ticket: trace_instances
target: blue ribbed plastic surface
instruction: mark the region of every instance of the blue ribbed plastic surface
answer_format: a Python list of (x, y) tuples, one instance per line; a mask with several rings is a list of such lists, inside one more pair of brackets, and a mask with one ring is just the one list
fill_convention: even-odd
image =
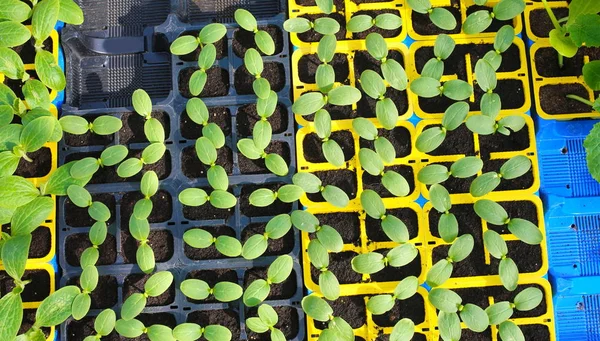
[(555, 319), (557, 336), (557, 341), (600, 341), (600, 277), (588, 277), (586, 278), (556, 279), (552, 281), (553, 289), (555, 293), (554, 300)]

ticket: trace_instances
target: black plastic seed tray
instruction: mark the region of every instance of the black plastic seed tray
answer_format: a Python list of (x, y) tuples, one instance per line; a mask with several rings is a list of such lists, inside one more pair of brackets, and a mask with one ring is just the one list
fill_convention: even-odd
[[(197, 323), (204, 327), (209, 324), (220, 324), (229, 328), (233, 335), (232, 340), (249, 340), (251, 335), (245, 325), (246, 318), (251, 316), (255, 309), (245, 307), (241, 299), (227, 303), (216, 302), (212, 296), (203, 301), (193, 301), (184, 296), (179, 288), (182, 281), (189, 278), (203, 279), (212, 286), (218, 281), (226, 281), (235, 282), (244, 287), (246, 278), (248, 284), (270, 264), (269, 260), (264, 259), (255, 262), (247, 267), (219, 266), (192, 266), (168, 269), (175, 275), (173, 285), (162, 295), (156, 298), (149, 298), (148, 305), (138, 318), (147, 326), (160, 324), (172, 327), (185, 322)], [(99, 271), (100, 277), (99, 286), (92, 295), (92, 309), (88, 316), (78, 322), (71, 318), (61, 325), (60, 339), (64, 341), (82, 340), (86, 336), (93, 334), (93, 323), (95, 316), (105, 309), (112, 308), (119, 315), (122, 304), (129, 295), (136, 292), (143, 292), (143, 285), (149, 276), (134, 272), (115, 272), (110, 269), (104, 268)], [(265, 302), (274, 307), (280, 315), (280, 321), (277, 326), (286, 334), (288, 340), (305, 340), (304, 315), (299, 303), (303, 296), (302, 273), (299, 265), (296, 261), (291, 277), (272, 291), (277, 296), (269, 298)], [(76, 283), (78, 275), (65, 275), (61, 280), (61, 286)]]

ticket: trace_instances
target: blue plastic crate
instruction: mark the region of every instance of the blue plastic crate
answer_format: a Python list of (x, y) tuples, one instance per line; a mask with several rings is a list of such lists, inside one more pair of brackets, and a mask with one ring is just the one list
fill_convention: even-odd
[(552, 282), (555, 293), (554, 300), (555, 322), (558, 341), (596, 341), (600, 340), (600, 288), (597, 283), (600, 283), (600, 277), (591, 277), (587, 278), (559, 279)]

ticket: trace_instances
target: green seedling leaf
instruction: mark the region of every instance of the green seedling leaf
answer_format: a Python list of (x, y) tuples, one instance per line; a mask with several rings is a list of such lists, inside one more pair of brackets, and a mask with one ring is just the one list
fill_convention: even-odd
[(464, 179), (469, 178), (477, 174), (483, 167), (483, 162), (480, 158), (476, 157), (465, 157), (460, 159), (453, 164), (450, 169), (450, 173), (455, 177)]
[(347, 25), (347, 30), (354, 33), (358, 33), (363, 32), (372, 28), (374, 24), (374, 20), (371, 16), (364, 14), (354, 15), (348, 22)]
[(504, 20), (510, 20), (521, 14), (525, 9), (525, 0), (502, 0), (494, 6), (493, 10), (494, 16), (495, 14), (495, 19), (503, 21)]
[(262, 59), (259, 52), (255, 49), (251, 48), (246, 51), (244, 58), (244, 63), (248, 71), (251, 75), (258, 76), (263, 72), (264, 67)]
[(266, 207), (270, 205), (275, 201), (277, 197), (276, 193), (265, 188), (255, 190), (250, 196), (249, 199), (251, 205), (258, 207)]
[(476, 332), (483, 332), (488, 328), (489, 324), (489, 320), (488, 316), (484, 310), (478, 306), (468, 303), (470, 304), (465, 304), (463, 308), (460, 312), (460, 316), (462, 320), (469, 329)]
[(208, 122), (209, 118), (209, 111), (205, 103), (199, 98), (194, 97), (189, 100), (186, 104), (186, 112), (190, 119), (199, 125), (204, 125)]
[(239, 257), (242, 251), (242, 246), (240, 242), (235, 238), (228, 236), (218, 236), (215, 242), (215, 246), (220, 253), (228, 257)]
[(260, 50), (262, 52), (267, 55), (273, 55), (275, 52), (275, 43), (273, 39), (269, 33), (265, 31), (261, 30), (260, 30), (255, 33), (254, 39), (257, 46)]
[(317, 134), (321, 139), (328, 139), (331, 134), (331, 118), (329, 114), (326, 110), (322, 109), (315, 113), (314, 122), (314, 127)]
[(175, 341), (172, 329), (166, 326), (165, 326), (157, 324), (148, 327), (146, 333), (147, 334), (149, 339), (152, 340), (171, 341)]
[(496, 35), (494, 42), (494, 48), (495, 52), (502, 53), (506, 52), (513, 42), (515, 37), (515, 32), (514, 28), (510, 25), (505, 25), (499, 29)]
[(315, 175), (311, 173), (298, 173), (293, 176), (292, 180), (295, 185), (299, 186), (307, 193), (316, 193), (320, 192), (322, 184), (321, 180)]
[(391, 98), (386, 98), (377, 101), (376, 106), (376, 116), (381, 125), (386, 129), (391, 130), (396, 126), (398, 119), (399, 115), (398, 110), (395, 104)]
[(268, 238), (260, 234), (256, 234), (247, 239), (243, 246), (241, 254), (243, 258), (250, 260), (255, 259), (262, 255), (267, 250), (268, 246)]
[(508, 214), (504, 208), (499, 204), (493, 201), (487, 199), (483, 199), (477, 201), (474, 205), (474, 209), (477, 215), (484, 220), (489, 223), (495, 225), (505, 225), (509, 220)]
[(374, 99), (379, 99), (386, 94), (386, 88), (383, 79), (377, 72), (370, 70), (366, 70), (361, 74), (360, 81), (361, 86), (363, 91), (370, 97)]
[(364, 190), (361, 195), (361, 204), (366, 213), (373, 219), (381, 219), (385, 215), (386, 211), (385, 207), (381, 198), (375, 191), (371, 190)]
[(445, 259), (441, 259), (435, 264), (432, 267), (427, 274), (426, 279), (426, 283), (431, 287), (435, 287), (440, 286), (443, 284), (451, 277), (453, 269), (453, 264), (449, 261)]
[(501, 259), (508, 254), (507, 244), (497, 231), (489, 230), (483, 234), (484, 244), (489, 253), (496, 259)]
[(260, 121), (255, 124), (253, 131), (253, 138), (254, 144), (258, 150), (262, 150), (266, 149), (270, 143), (272, 138), (272, 127), (268, 121)]
[[(25, 76), (25, 71), (23, 62), (20, 57), (18, 53), (11, 49), (6, 47), (0, 47), (0, 73), (4, 74), (8, 78), (16, 80), (22, 80)], [(24, 5), (28, 7), (25, 3), (15, 0), (9, 0), (9, 2), (13, 1), (19, 4)], [(4, 3), (0, 5), (0, 19), (2, 16), (2, 7), (6, 6)]]
[(569, 6), (569, 17), (567, 23), (567, 27), (574, 23), (575, 20), (580, 16), (584, 14), (595, 14), (600, 12), (600, 4), (583, 0), (573, 0)]
[(246, 320), (246, 325), (248, 328), (256, 333), (265, 333), (265, 332), (269, 331), (269, 326), (259, 318), (257, 317), (252, 317), (247, 319)]
[(417, 178), (419, 182), (429, 185), (437, 184), (441, 183), (445, 181), (450, 177), (450, 173), (447, 167), (443, 165), (436, 164), (432, 164), (425, 167), (419, 171)]
[(324, 35), (334, 35), (340, 31), (340, 25), (337, 21), (332, 18), (326, 17), (317, 18), (314, 22), (314, 30), (318, 33)]
[(258, 29), (258, 25), (256, 20), (254, 16), (248, 11), (244, 9), (240, 8), (239, 8), (235, 11), (234, 16), (235, 20), (244, 30), (252, 32), (256, 31)]
[(21, 158), (13, 153), (9, 151), (5, 151), (0, 153), (0, 177), (11, 176), (17, 169)]
[(382, 75), (392, 88), (400, 91), (404, 91), (408, 86), (408, 78), (405, 70), (400, 63), (392, 59), (388, 59), (381, 64)]
[[(154, 143), (164, 143), (165, 139), (165, 133), (164, 129), (162, 125), (156, 118), (151, 118), (145, 121), (144, 128), (145, 135), (149, 142)], [(119, 124), (115, 121), (113, 126), (109, 130), (113, 130), (117, 128), (117, 125), (121, 125), (120, 121), (119, 119)], [(94, 120), (94, 125), (96, 122)], [(118, 129), (114, 131), (115, 133)]]
[(97, 221), (105, 222), (109, 220), (110, 218), (110, 211), (106, 205), (104, 203), (100, 202), (93, 202), (88, 209), (88, 213), (92, 219), (93, 219)]
[(293, 259), (288, 255), (283, 255), (274, 260), (268, 268), (267, 277), (270, 281), (270, 283), (274, 283), (279, 284), (286, 280), (290, 275), (292, 271), (293, 267)]
[(35, 58), (35, 68), (37, 72), (38, 77), (42, 83), (51, 89), (58, 91), (64, 90), (66, 86), (66, 81), (65, 76), (62, 70), (58, 64), (55, 60), (54, 56), (50, 52), (43, 50), (37, 50)]
[(262, 279), (258, 279), (253, 282), (248, 286), (244, 292), (243, 297), (243, 301), (245, 305), (249, 307), (253, 307), (258, 305), (264, 301), (268, 296), (270, 292), (270, 286), (267, 281)]
[(208, 341), (212, 341), (231, 340), (232, 336), (231, 332), (226, 327), (219, 325), (209, 325), (204, 328), (204, 336)]
[(138, 248), (136, 253), (136, 257), (137, 263), (141, 270), (143, 272), (147, 274), (152, 272), (155, 267), (155, 262), (154, 253), (151, 247), (147, 244), (141, 244)]
[(22, 177), (14, 176), (8, 176), (0, 179), (0, 207), (11, 209), (15, 209), (31, 202), (41, 194), (36, 187), (30, 182)]
[(524, 118), (520, 116), (515, 115), (511, 115), (503, 118), (498, 121), (498, 127), (499, 125), (498, 131), (502, 133), (502, 128), (509, 128), (514, 132), (520, 131), (526, 124), (526, 122)]
[(427, 98), (431, 98), (440, 95), (442, 90), (440, 90), (441, 86), (440, 81), (434, 78), (426, 77), (420, 77), (410, 82), (410, 90), (416, 94), (420, 97)]
[(249, 159), (253, 160), (257, 160), (261, 158), (262, 156), (263, 151), (257, 148), (253, 140), (251, 139), (246, 138), (238, 141), (237, 146), (238, 150), (246, 157)]
[(71, 185), (67, 190), (67, 194), (72, 203), (79, 207), (84, 208), (90, 206), (92, 203), (92, 198), (89, 192), (84, 188), (80, 186), (76, 185)]
[(89, 124), (85, 118), (79, 116), (69, 115), (68, 116), (64, 116), (60, 118), (59, 122), (63, 130), (64, 131), (71, 134), (80, 135), (85, 134), (89, 129)]
[(148, 146), (143, 150), (141, 159), (144, 164), (153, 164), (159, 161), (164, 155), (166, 151), (166, 147), (164, 143), (160, 143), (156, 142), (158, 143), (153, 143)]
[(434, 44), (434, 56), (442, 60), (442, 61), (448, 59), (453, 52), (456, 44), (453, 38), (448, 35), (444, 34), (438, 35)]
[(32, 238), (30, 234), (25, 234), (27, 235), (14, 236), (4, 242), (1, 253), (3, 263), (6, 273), (17, 282), (20, 281), (24, 274), (30, 246)]
[(550, 43), (554, 49), (556, 49), (559, 54), (565, 57), (570, 58), (574, 57), (578, 51), (578, 47), (573, 41), (570, 37), (560, 30), (555, 28), (555, 29), (551, 30), (549, 35)]
[(410, 8), (416, 12), (423, 14), (427, 14), (429, 9), (430, 10), (432, 6), (430, 1), (428, 0), (407, 0), (407, 4), (408, 4)]
[[(91, 130), (96, 134), (101, 135), (110, 135), (115, 133), (119, 131), (122, 126), (122, 122), (119, 118), (111, 116), (104, 115), (99, 117), (94, 120), (91, 126)], [(154, 121), (160, 125), (158, 121), (154, 119), (148, 120), (145, 125), (147, 126), (149, 121)], [(164, 130), (163, 133), (162, 143), (164, 140)], [(145, 136), (149, 136), (147, 132)], [(151, 140), (149, 142), (157, 142)]]
[(447, 131), (452, 131), (458, 128), (463, 123), (469, 112), (469, 105), (464, 102), (458, 102), (453, 104), (446, 110), (442, 119), (442, 125)]
[(368, 140), (374, 140), (378, 137), (378, 133), (377, 129), (373, 123), (367, 119), (359, 117), (360, 118), (355, 118), (352, 122), (353, 130), (362, 138)]
[(374, 146), (375, 144), (375, 149), (385, 163), (390, 163), (394, 161), (396, 157), (396, 152), (394, 147), (388, 139), (384, 137), (380, 137), (375, 140)]
[(481, 89), (485, 92), (491, 92), (496, 88), (497, 84), (496, 72), (494, 68), (484, 59), (480, 59), (476, 64), (475, 69), (475, 73), (477, 82)]
[(303, 298), (301, 304), (303, 310), (307, 315), (315, 320), (323, 322), (329, 321), (333, 314), (333, 310), (329, 304), (326, 301), (319, 297), (314, 295), (308, 295)]
[(510, 302), (504, 301), (498, 302), (493, 304), (484, 310), (488, 316), (489, 321), (490, 325), (496, 325), (500, 324), (505, 321), (506, 321), (511, 317), (513, 313), (513, 309)]
[(229, 186), (229, 183), (226, 171), (223, 167), (219, 165), (215, 165), (210, 167), (207, 173), (207, 177), (210, 185), (215, 189), (226, 191)]
[(2, 36), (0, 39), (0, 47), (7, 47), (7, 48), (19, 46), (24, 44), (31, 39), (31, 33), (25, 26), (20, 23), (13, 21), (2, 21), (0, 24), (0, 32), (3, 32)]
[(452, 80), (448, 81), (443, 84), (443, 89), (442, 91), (443, 95), (451, 99), (459, 101), (464, 100), (471, 96), (473, 94), (473, 90), (472, 86), (468, 83), (464, 81), (456, 79), (458, 80)]
[(337, 39), (335, 35), (326, 35), (321, 38), (317, 48), (317, 53), (319, 60), (323, 63), (329, 63), (333, 60), (337, 46)]
[(392, 295), (387, 294), (385, 295), (380, 295), (374, 296), (369, 299), (367, 303), (367, 309), (374, 315), (379, 315), (384, 314), (389, 311), (394, 307), (395, 301)]
[(359, 90), (351, 86), (343, 85), (338, 87), (331, 90), (328, 94), (328, 103), (339, 106), (346, 106), (354, 104), (360, 100), (362, 96), (360, 90)]
[(539, 289), (535, 287), (530, 287), (523, 290), (515, 296), (514, 301), (515, 308), (520, 311), (529, 311), (537, 307), (542, 301), (544, 297), (543, 292)]
[(296, 201), (300, 199), (300, 198), (304, 193), (304, 192), (301, 187), (300, 187), (296, 185), (284, 185), (279, 189), (277, 193), (277, 198), (278, 196), (279, 200), (285, 203), (291, 203)]
[(153, 196), (157, 193), (159, 185), (159, 180), (157, 174), (153, 171), (147, 171), (143, 176), (141, 182), (141, 187), (140, 189), (143, 195), (148, 198)]
[(371, 253), (361, 254), (353, 258), (351, 262), (352, 266), (352, 269), (356, 272), (363, 274), (372, 274), (380, 271), (385, 268), (384, 257), (382, 254), (374, 252), (369, 252)]
[(312, 114), (324, 107), (327, 103), (324, 96), (321, 93), (313, 92), (311, 93), (306, 93), (302, 95), (296, 100), (292, 106), (292, 111), (296, 114), (304, 116)]
[(345, 157), (343, 151), (339, 145), (335, 140), (328, 140), (322, 144), (322, 150), (325, 157), (327, 161), (331, 164), (336, 167), (342, 167), (345, 162)]
[(511, 233), (515, 235), (518, 239), (528, 244), (533, 245), (538, 245), (543, 241), (543, 236), (541, 232), (537, 226), (531, 222), (527, 220), (518, 218), (512, 218), (509, 222), (507, 227)]
[(152, 102), (148, 94), (142, 89), (137, 89), (139, 90), (134, 91), (132, 98), (134, 110), (140, 115), (144, 117), (149, 118), (152, 112)]
[(58, 20), (73, 25), (81, 25), (84, 21), (84, 15), (82, 9), (72, 0), (59, 0), (60, 3), (59, 8)]
[(216, 208), (221, 209), (229, 209), (235, 206), (237, 202), (236, 197), (231, 193), (227, 191), (215, 189), (211, 193), (209, 199), (211, 205)]
[(113, 166), (119, 163), (124, 160), (128, 153), (127, 147), (120, 145), (116, 145), (107, 148), (103, 151), (100, 157), (101, 162), (105, 166)]
[(331, 300), (335, 300), (339, 298), (340, 294), (340, 287), (339, 282), (335, 275), (330, 271), (322, 271), (319, 277), (319, 287), (322, 293), (327, 299)]
[(463, 24), (463, 31), (467, 34), (471, 35), (472, 34), (477, 34), (482, 32), (488, 28), (491, 24), (493, 20), (491, 13), (486, 10), (480, 10), (470, 14), (467, 18)]
[(67, 319), (71, 314), (73, 301), (78, 294), (80, 294), (80, 290), (75, 286), (67, 286), (58, 290), (42, 301), (36, 312), (36, 317), (34, 326), (43, 327), (50, 327), (59, 325)]
[(332, 252), (338, 252), (342, 251), (343, 245), (343, 241), (341, 235), (332, 227), (327, 225), (323, 225), (316, 233), (318, 239), (326, 249)]
[(55, 123), (58, 123), (55, 117), (43, 116), (35, 119), (25, 126), (22, 131), (20, 139), (20, 143), (24, 148), (26, 152), (34, 152), (40, 149), (45, 143), (49, 141), (53, 133)]
[(366, 38), (365, 44), (368, 51), (376, 60), (382, 60), (387, 57), (388, 53), (388, 49), (387, 44), (385, 40), (381, 34), (377, 33), (370, 33)]
[(89, 235), (90, 240), (93, 245), (101, 245), (105, 241), (107, 234), (107, 226), (105, 222), (97, 222), (92, 225), (92, 226), (90, 230)]
[(189, 85), (190, 93), (194, 96), (198, 96), (201, 94), (205, 87), (208, 77), (206, 72), (202, 70), (196, 70), (192, 75), (189, 81)]
[(514, 291), (517, 288), (518, 282), (519, 271), (515, 262), (510, 258), (506, 257), (500, 261), (498, 272), (502, 283), (505, 288), (510, 291)]
[(413, 276), (409, 276), (404, 279), (398, 284), (394, 290), (395, 299), (401, 300), (405, 300), (410, 298), (414, 296), (418, 289), (419, 285), (419, 281), (417, 277)]
[(186, 55), (195, 51), (199, 47), (199, 43), (197, 38), (193, 36), (181, 36), (174, 41), (170, 46), (170, 50), (172, 54), (180, 56), (182, 55)]
[(483, 59), (491, 65), (493, 69), (497, 71), (499, 68), (502, 62), (502, 56), (501, 54), (494, 50), (495, 51), (489, 51), (484, 55)]
[(440, 236), (445, 242), (450, 243), (455, 240), (458, 235), (458, 222), (455, 215), (452, 213), (443, 213), (440, 217), (438, 224), (438, 232)]
[(376, 26), (382, 29), (387, 30), (396, 30), (402, 26), (402, 19), (400, 16), (390, 13), (383, 13), (376, 16), (374, 20)]
[(102, 336), (106, 336), (110, 334), (114, 330), (116, 321), (116, 316), (115, 312), (111, 309), (105, 309), (97, 316), (94, 322), (94, 328), (98, 335)]
[(44, 42), (50, 35), (58, 20), (60, 5), (60, 0), (44, 0), (35, 5), (32, 16), (32, 34), (36, 41), (36, 45)]
[(193, 341), (197, 340), (202, 337), (203, 329), (199, 325), (192, 323), (184, 323), (176, 326), (173, 331), (173, 335), (177, 340), (184, 341)]
[(83, 268), (80, 278), (81, 288), (87, 292), (91, 292), (95, 290), (98, 284), (98, 278), (99, 276), (97, 268), (94, 266), (90, 266)]
[(31, 8), (25, 3), (21, 1), (15, 0), (5, 0), (0, 5), (0, 19), (5, 20), (10, 20), (15, 22), (20, 23), (30, 18), (31, 12)]
[(457, 238), (453, 243), (450, 248), (448, 252), (448, 256), (454, 263), (462, 261), (468, 257), (471, 253), (473, 249), (474, 245), (474, 239), (471, 234), (466, 234)]
[(407, 341), (412, 340), (415, 332), (415, 326), (413, 321), (408, 318), (404, 318), (399, 321), (396, 324), (393, 328), (389, 340), (392, 341)]
[(130, 320), (118, 319), (115, 325), (115, 329), (119, 335), (130, 338), (136, 338), (142, 335), (146, 329), (143, 323), (136, 319)]
[(5, 314), (2, 325), (0, 325), (0, 338), (6, 340), (11, 340), (15, 338), (21, 325), (23, 318), (23, 305), (21, 295), (11, 292), (9, 292), (0, 299), (0, 308), (4, 315)]
[(380, 156), (374, 151), (370, 149), (366, 148), (361, 148), (359, 152), (359, 160), (362, 167), (366, 172), (374, 176), (379, 176), (383, 173), (384, 169), (384, 165), (382, 160)]
[(321, 193), (324, 199), (329, 203), (339, 208), (344, 208), (348, 205), (349, 201), (349, 197), (343, 190), (338, 187), (331, 185), (326, 185)]
[(55, 208), (53, 199), (49, 197), (38, 197), (24, 205), (19, 207), (15, 210), (11, 220), (11, 225), (12, 235), (15, 236), (26, 235), (31, 233), (46, 220)]
[(308, 233), (312, 233), (316, 232), (316, 230), (320, 225), (319, 220), (311, 213), (307, 211), (301, 210), (297, 210), (291, 213), (291, 221), (294, 226), (295, 227), (300, 230)]
[(296, 18), (292, 18), (288, 19), (285, 21), (283, 26), (286, 31), (292, 33), (304, 33), (312, 29), (312, 24), (309, 19), (298, 17)]
[(211, 292), (210, 286), (204, 281), (196, 279), (188, 279), (181, 282), (180, 289), (186, 297), (195, 300), (203, 300), (210, 296)]
[(258, 315), (261, 320), (265, 322), (267, 326), (272, 327), (276, 325), (278, 321), (278, 317), (277, 313), (271, 306), (264, 304), (258, 308)]
[(457, 294), (455, 292), (448, 289), (440, 288), (433, 288), (429, 293), (428, 298), (430, 302), (434, 307), (443, 312), (448, 313), (456, 313), (460, 304), (462, 303), (462, 298)]
[(291, 229), (292, 223), (290, 215), (286, 214), (281, 214), (272, 218), (267, 224), (265, 228), (265, 232), (268, 236), (269, 239), (279, 239), (285, 236), (289, 231)]
[(200, 206), (207, 202), (209, 198), (207, 194), (204, 190), (196, 188), (189, 188), (184, 190), (180, 193), (178, 197), (180, 202), (187, 206), (195, 207)]
[(525, 341), (525, 338), (521, 330), (514, 322), (510, 321), (506, 321), (501, 323), (499, 327), (499, 334), (502, 340), (511, 341)]
[(382, 177), (382, 183), (387, 190), (395, 196), (400, 197), (407, 196), (410, 192), (410, 186), (407, 181), (403, 176), (398, 173), (394, 171), (386, 171)]
[(170, 287), (173, 282), (173, 274), (168, 271), (162, 271), (156, 273), (150, 277), (147, 281), (144, 286), (144, 290), (147, 295), (151, 297), (157, 297), (163, 294)]
[(525, 174), (530, 170), (532, 165), (530, 159), (523, 155), (519, 155), (510, 159), (501, 166), (499, 174), (500, 173), (504, 179), (508, 179), (508, 180), (517, 178)]
[(442, 144), (446, 137), (446, 133), (442, 127), (433, 127), (425, 130), (418, 136), (416, 142), (416, 146), (418, 150), (424, 153), (428, 153), (438, 148)]
[(431, 20), (435, 25), (444, 30), (453, 30), (456, 28), (457, 24), (456, 20), (450, 11), (442, 7), (435, 7), (437, 8), (432, 8), (431, 12), (429, 16)]
[(430, 191), (430, 199), (433, 206), (436, 210), (442, 213), (449, 211), (452, 207), (450, 196), (449, 192), (447, 190), (443, 185), (435, 184), (430, 187), (429, 193)]
[(443, 75), (445, 66), (443, 61), (436, 58), (431, 58), (431, 59), (427, 61), (423, 68), (421, 72), (421, 76), (426, 77), (433, 78), (439, 80), (440, 80)]
[(499, 174), (493, 172), (489, 172), (483, 174), (479, 176), (471, 183), (470, 188), (470, 192), (473, 197), (480, 197), (485, 195), (497, 188), (501, 181)]
[(308, 256), (310, 260), (312, 265), (316, 267), (317, 269), (322, 270), (329, 266), (329, 257), (327, 249), (324, 247), (318, 239), (312, 239), (309, 243), (307, 250)]
[(80, 260), (80, 264), (82, 268), (90, 266), (95, 266), (99, 258), (99, 253), (98, 249), (92, 247), (88, 247), (82, 254)]
[(202, 44), (212, 44), (222, 39), (226, 35), (227, 31), (226, 27), (222, 24), (218, 23), (213, 23), (206, 26), (200, 31), (199, 35), (199, 39)]
[(395, 267), (401, 267), (406, 265), (413, 261), (417, 257), (419, 252), (414, 245), (410, 243), (406, 243), (396, 247), (389, 251), (386, 257), (390, 266)]

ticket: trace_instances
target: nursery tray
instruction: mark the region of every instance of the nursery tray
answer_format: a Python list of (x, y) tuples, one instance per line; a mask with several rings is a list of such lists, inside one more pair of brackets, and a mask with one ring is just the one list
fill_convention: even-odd
[[(496, 143), (493, 136), (482, 136), (473, 133), (464, 125), (449, 133), (441, 146), (429, 154), (421, 153), (416, 150), (415, 158), (420, 159), (417, 172), (430, 164), (443, 164), (448, 167), (456, 161), (466, 156), (479, 156), (484, 162), (482, 173), (490, 171), (497, 171), (505, 161), (517, 155), (522, 155), (528, 157), (532, 163), (531, 171), (516, 179), (503, 181), (498, 188), (484, 197), (494, 200), (502, 200), (519, 195), (528, 195), (536, 193), (540, 186), (540, 180), (538, 160), (535, 139), (535, 130), (532, 118), (524, 114), (517, 114), (525, 120), (526, 124), (520, 131), (509, 136), (497, 135), (502, 143)], [(469, 187), (474, 177), (466, 179), (459, 179), (452, 177), (442, 184), (450, 191), (453, 203), (474, 200), (469, 191)], [(441, 119), (428, 119), (418, 122), (416, 129), (416, 137), (429, 126), (441, 124)], [(420, 183), (420, 191), (425, 198), (429, 198), (428, 186)], [(502, 113), (499, 117), (507, 116)]]
[(481, 9), (486, 9), (490, 10), (501, 0), (488, 0), (485, 6), (476, 6), (473, 0), (436, 0), (431, 2), (434, 7), (443, 7), (449, 10), (457, 20), (457, 27), (451, 31), (441, 29), (434, 25), (426, 14), (420, 14), (413, 11), (408, 6), (406, 7), (407, 17), (403, 24), (408, 26), (408, 33), (409, 37), (415, 40), (435, 40), (438, 35), (443, 33), (449, 35), (454, 38), (471, 38), (476, 37), (493, 38), (498, 30), (503, 26), (508, 24), (514, 27), (515, 33), (519, 34), (522, 30), (522, 20), (521, 15), (516, 16), (512, 21), (504, 21), (494, 20), (488, 29), (481, 33), (474, 35), (468, 35), (463, 32), (461, 25), (471, 13)]
[[(494, 92), (499, 95), (503, 103), (501, 113), (528, 113), (531, 106), (527, 60), (525, 44), (519, 37), (515, 37), (513, 44), (503, 55), (502, 63), (497, 72), (498, 85)], [(479, 106), (480, 99), (484, 93), (476, 82), (476, 78), (474, 70), (477, 62), (489, 51), (493, 50), (494, 37), (483, 38), (473, 37), (466, 39), (456, 39), (456, 46), (453, 53), (445, 62), (444, 74), (441, 80), (443, 82), (455, 79), (460, 79), (467, 82), (473, 86), (474, 92), (468, 101), (470, 108), (470, 113), (480, 113)], [(427, 61), (434, 57), (433, 52), (434, 40), (430, 41), (417, 41), (410, 46), (410, 50), (407, 71), (409, 79), (413, 80), (419, 77), (422, 69)], [(445, 97), (436, 97), (428, 99), (418, 97), (415, 93), (409, 92), (415, 113), (422, 118), (440, 118), (449, 105), (456, 102)]]
[[(338, 41), (336, 49), (336, 54), (331, 64), (336, 70), (336, 83), (353, 86), (360, 88), (359, 81), (362, 72), (368, 69), (378, 70), (380, 63), (375, 61), (369, 54), (364, 41)], [(316, 57), (317, 49), (316, 44), (296, 49), (292, 56), (293, 94), (296, 100), (304, 93), (318, 90), (314, 79), (317, 67), (320, 63)], [(336, 110), (329, 110), (333, 121), (351, 122), (353, 118), (359, 116), (367, 118), (377, 124), (375, 116), (375, 100), (371, 99), (363, 92), (362, 99), (351, 107), (341, 107), (335, 106)], [(394, 101), (398, 108), (401, 120), (408, 120), (412, 115), (412, 108), (407, 91), (398, 91), (389, 87), (387, 93)], [(388, 47), (393, 53), (388, 56), (396, 60), (407, 69), (410, 69), (409, 64), (410, 57), (407, 47), (397, 41), (388, 41)], [(295, 115), (297, 123), (303, 126), (308, 125), (312, 122), (313, 115), (307, 116)]]
[[(184, 322), (191, 322), (199, 324), (204, 327), (209, 324), (223, 324), (232, 331), (234, 340), (251, 340), (245, 325), (246, 317), (250, 309), (246, 308), (241, 299), (228, 303), (220, 303), (213, 300), (193, 301), (184, 296), (180, 289), (181, 282), (188, 278), (204, 279), (211, 287), (221, 278), (244, 286), (246, 273), (255, 268), (264, 268), (271, 263), (263, 259), (244, 267), (227, 266), (223, 263), (222, 267), (198, 264), (185, 267), (173, 267), (168, 270), (174, 274), (173, 284), (164, 294), (156, 298), (150, 298), (147, 306), (138, 318), (148, 326), (155, 324), (162, 324), (172, 328)], [(114, 309), (118, 316), (123, 303), (128, 296), (137, 292), (143, 292), (143, 285), (149, 276), (135, 271), (115, 272), (111, 269), (100, 269), (100, 285), (92, 295), (92, 309), (87, 317), (80, 321), (76, 321), (71, 318), (61, 325), (61, 340), (67, 341), (78, 340), (93, 333), (93, 320), (103, 309)], [(304, 315), (299, 304), (303, 296), (300, 265), (296, 262), (294, 266), (293, 278), (290, 282), (297, 283), (281, 289), (280, 298), (275, 297), (264, 301), (276, 309), (283, 308), (290, 314), (288, 321), (280, 315), (280, 323), (276, 326), (285, 330), (297, 329), (295, 335), (287, 335), (291, 341), (300, 341), (304, 339)], [(65, 275), (61, 280), (61, 286), (75, 283), (78, 279), (78, 275)]]
[[(573, 58), (564, 58), (564, 69), (558, 69), (558, 54), (550, 44), (549, 40), (541, 40), (531, 46), (530, 55), (536, 113), (544, 119), (551, 119), (564, 120), (582, 118), (600, 118), (600, 114), (587, 105), (565, 97), (569, 94), (574, 94), (584, 98), (594, 100), (600, 92), (594, 92), (583, 82), (582, 67), (587, 63), (594, 60), (600, 60), (600, 48), (591, 48), (581, 47)], [(542, 70), (541, 63), (538, 63), (538, 56), (540, 62), (544, 62), (543, 67), (551, 70)], [(541, 103), (545, 99), (549, 99), (548, 103)]]
[[(524, 16), (526, 35), (529, 45), (540, 40), (549, 40), (549, 33), (554, 27), (549, 16), (548, 15), (543, 3), (539, 0), (527, 1)], [(561, 0), (548, 0), (548, 4), (558, 19), (568, 16), (568, 5), (567, 1)], [(531, 23), (537, 23), (534, 25)]]
[[(495, 283), (500, 283), (500, 278), (497, 273), (499, 261), (493, 258), (486, 249), (483, 242), (483, 233), (488, 230), (499, 232), (508, 245), (508, 256), (513, 259), (519, 268), (519, 283), (540, 278), (548, 272), (549, 263), (548, 248), (546, 244), (550, 242), (544, 222), (544, 217), (542, 201), (536, 196), (513, 196), (496, 201), (505, 208), (511, 218), (521, 218), (533, 222), (540, 230), (545, 237), (540, 245), (529, 245), (520, 241), (504, 226), (493, 226), (481, 219), (475, 212), (472, 206), (477, 200), (463, 201), (453, 201), (451, 212), (455, 214), (459, 223), (459, 234), (471, 234), (475, 241), (475, 246), (471, 255), (461, 262), (455, 264), (453, 274), (449, 281), (461, 282), (463, 287), (476, 287), (478, 282)], [(437, 222), (440, 215), (429, 202), (423, 208), (423, 220), (426, 232), (425, 240), (427, 248), (427, 269), (430, 269), (438, 260), (446, 258), (450, 244), (443, 241), (437, 232)]]
[[(353, 16), (361, 14), (367, 14), (373, 16), (383, 13), (393, 13), (405, 19), (405, 0), (375, 1), (366, 1), (358, 3), (358, 1), (346, 0), (334, 1), (335, 8), (332, 14), (326, 15), (315, 5), (304, 5), (307, 0), (289, 0), (289, 18), (301, 17), (306, 18), (312, 21), (320, 17), (329, 17), (339, 22), (340, 26), (340, 30), (336, 35), (338, 41), (359, 40), (364, 40), (369, 33), (376, 32), (382, 34), (388, 43), (402, 41), (406, 38), (407, 34), (405, 26), (407, 19), (399, 29), (391, 31), (373, 28), (361, 33), (353, 34), (345, 29), (348, 22)], [(302, 34), (291, 33), (291, 41), (294, 46), (299, 47), (316, 46), (322, 36), (312, 30)]]

